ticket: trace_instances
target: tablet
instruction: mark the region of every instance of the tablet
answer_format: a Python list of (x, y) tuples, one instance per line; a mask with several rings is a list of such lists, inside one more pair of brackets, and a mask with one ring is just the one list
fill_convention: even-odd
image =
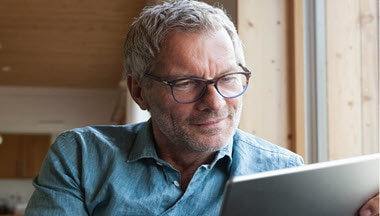
[(221, 216), (240, 215), (258, 215), (262, 216), (271, 215), (291, 215), (326, 216), (330, 215), (337, 216), (355, 215), (356, 211), (370, 198), (379, 193), (379, 162), (380, 154), (372, 154), (363, 156), (318, 163), (291, 168), (243, 176), (235, 177), (229, 180), (226, 184), (221, 212)]

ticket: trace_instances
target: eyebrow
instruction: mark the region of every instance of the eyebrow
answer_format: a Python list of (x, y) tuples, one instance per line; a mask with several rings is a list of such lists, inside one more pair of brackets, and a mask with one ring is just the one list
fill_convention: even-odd
[[(169, 81), (174, 80), (181, 79), (194, 78), (198, 78), (203, 79), (202, 77), (191, 75), (193, 74), (184, 74), (180, 75), (168, 76), (161, 77)], [(222, 70), (216, 77), (218, 77), (228, 73), (237, 72), (244, 72), (244, 70), (234, 70), (235, 66), (232, 66), (232, 65), (226, 68), (229, 68), (227, 69)], [(238, 64), (237, 68), (238, 67), (242, 69)], [(191, 73), (190, 70), (189, 73)]]

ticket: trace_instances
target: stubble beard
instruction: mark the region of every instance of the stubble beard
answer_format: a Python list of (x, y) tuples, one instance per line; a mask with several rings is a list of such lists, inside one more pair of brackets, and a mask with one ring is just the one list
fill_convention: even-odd
[[(155, 116), (156, 123), (163, 135), (175, 146), (179, 149), (181, 149), (193, 152), (215, 152), (232, 142), (232, 138), (238, 126), (241, 112), (241, 105), (239, 105), (238, 110), (228, 110), (217, 112), (211, 111), (205, 112), (197, 116), (186, 119), (184, 124), (178, 121), (176, 117), (164, 112), (162, 112), (154, 108), (150, 110), (152, 115)], [(225, 121), (229, 121), (228, 128), (222, 128), (208, 129), (200, 131), (192, 131), (189, 129), (192, 122), (196, 122), (201, 119), (213, 119), (219, 117), (227, 117)]]

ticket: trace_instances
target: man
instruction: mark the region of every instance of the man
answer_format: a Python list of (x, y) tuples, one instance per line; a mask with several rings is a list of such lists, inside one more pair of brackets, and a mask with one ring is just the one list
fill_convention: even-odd
[(59, 136), (51, 148), (39, 174), (34, 181), (35, 190), (27, 209), (26, 215), (218, 215), (221, 207), (224, 186), (227, 180), (233, 176), (243, 175), (296, 166), (303, 164), (301, 156), (237, 129), (242, 107), (242, 95), (246, 89), (251, 74), (245, 65), (242, 47), (234, 26), (223, 11), (203, 3), (192, 1), (177, 1), (145, 9), (132, 26), (125, 43), (125, 68), (128, 75), (127, 81), (130, 94), (141, 109), (150, 111), (151, 118), (148, 122), (123, 126), (99, 126), (76, 129), (66, 132)]

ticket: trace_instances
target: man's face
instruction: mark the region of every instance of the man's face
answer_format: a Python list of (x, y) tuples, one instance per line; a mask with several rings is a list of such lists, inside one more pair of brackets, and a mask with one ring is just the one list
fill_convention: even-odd
[[(149, 89), (145, 89), (146, 101), (152, 117), (154, 135), (158, 146), (161, 143), (169, 144), (174, 148), (195, 152), (209, 152), (218, 150), (226, 145), (230, 142), (239, 122), (242, 105), (242, 97), (230, 99), (223, 98), (217, 91), (213, 85), (209, 85), (206, 94), (199, 100), (193, 103), (187, 104), (180, 104), (174, 100), (169, 86), (159, 82), (152, 81)], [(225, 73), (241, 71), (236, 62), (232, 43), (230, 38), (225, 30), (222, 29), (211, 33), (185, 33), (177, 32), (169, 34), (164, 42), (159, 58), (159, 64), (151, 74), (169, 80), (187, 77), (197, 77), (205, 79), (211, 79), (216, 78)]]

